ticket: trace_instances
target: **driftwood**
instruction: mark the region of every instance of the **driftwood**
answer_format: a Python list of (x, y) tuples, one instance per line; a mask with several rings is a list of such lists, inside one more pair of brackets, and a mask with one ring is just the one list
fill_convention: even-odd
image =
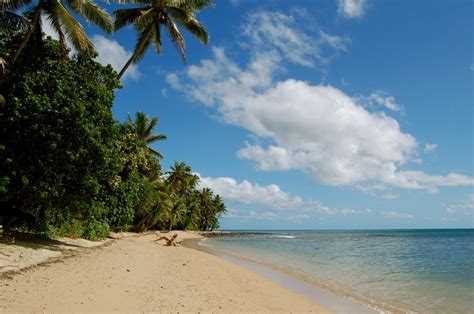
[(159, 241), (164, 240), (167, 242), (163, 245), (166, 246), (177, 246), (181, 244), (183, 242), (181, 241), (176, 241), (178, 234), (174, 233), (171, 237), (163, 236), (159, 236), (159, 235), (155, 233), (158, 237), (159, 238), (154, 241), (156, 243)]

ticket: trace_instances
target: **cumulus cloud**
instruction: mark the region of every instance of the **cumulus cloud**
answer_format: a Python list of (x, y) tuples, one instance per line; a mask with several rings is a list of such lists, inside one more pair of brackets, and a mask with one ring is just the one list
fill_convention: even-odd
[[(92, 37), (92, 40), (95, 48), (99, 54), (96, 61), (104, 65), (110, 64), (118, 73), (127, 61), (132, 55), (132, 51), (128, 51), (116, 41), (112, 40), (100, 35), (96, 35)], [(139, 71), (137, 66), (132, 64), (127, 70), (124, 75), (122, 79), (129, 78), (133, 80), (136, 80), (140, 78), (141, 74)]]
[(388, 218), (395, 218), (406, 219), (410, 219), (414, 217), (413, 215), (407, 213), (403, 213), (396, 211), (392, 211), (394, 210), (390, 211), (382, 212), (382, 215)]
[(382, 91), (378, 90), (370, 94), (369, 98), (371, 102), (382, 106), (393, 111), (402, 111), (403, 107), (403, 106), (397, 103), (396, 104), (395, 98), (394, 96), (386, 95), (388, 94)]
[(373, 212), (369, 209), (358, 210), (352, 209), (340, 209), (324, 206), (321, 202), (313, 200), (305, 200), (299, 196), (294, 196), (284, 191), (276, 184), (272, 184), (265, 186), (254, 184), (246, 180), (238, 183), (234, 178), (228, 177), (220, 177), (216, 178), (200, 176), (200, 187), (205, 187), (210, 188), (225, 199), (241, 204), (248, 205), (258, 205), (264, 208), (282, 212), (293, 211), (306, 214), (315, 213), (335, 214), (346, 215), (369, 215)]
[(365, 13), (367, 6), (367, 1), (365, 0), (337, 0), (338, 10), (338, 14), (343, 17), (348, 19), (353, 18), (361, 18)]
[(425, 143), (424, 150), (425, 153), (431, 152), (435, 150), (438, 146), (439, 145), (435, 144)]
[[(287, 62), (310, 65), (311, 59), (308, 54), (299, 52), (294, 56), (291, 48), (305, 50), (305, 45), (299, 41), (307, 35), (288, 30), (286, 37), (287, 46), (269, 35), (264, 43), (266, 28), (262, 31), (255, 28), (256, 39), (251, 39), (256, 43), (247, 66), (242, 66), (228, 58), (224, 49), (213, 47), (213, 59), (204, 60), (198, 65), (189, 66), (183, 74), (172, 73), (167, 76), (168, 83), (192, 99), (214, 108), (222, 122), (242, 127), (266, 144), (257, 143), (247, 143), (237, 153), (240, 158), (253, 161), (258, 169), (266, 171), (300, 170), (319, 182), (334, 186), (356, 186), (369, 189), (376, 186), (426, 190), (435, 193), (440, 186), (474, 185), (474, 179), (460, 174), (451, 173), (446, 176), (432, 176), (419, 171), (401, 170), (409, 164), (419, 161), (418, 144), (414, 136), (402, 131), (397, 120), (380, 111), (369, 111), (340, 89), (327, 85), (317, 85), (294, 79), (275, 80), (276, 74), (284, 71), (283, 65)], [(397, 109), (395, 99), (385, 97), (384, 104)], [(280, 13), (273, 13), (283, 21), (291, 18)]]

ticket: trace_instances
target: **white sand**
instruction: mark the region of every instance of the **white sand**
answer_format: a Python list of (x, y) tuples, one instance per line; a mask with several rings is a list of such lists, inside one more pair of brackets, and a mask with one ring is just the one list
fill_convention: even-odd
[[(58, 262), (32, 268), (0, 278), (0, 312), (11, 311), (145, 311), (180, 311), (191, 312), (206, 311), (223, 312), (331, 312), (326, 308), (289, 290), (254, 272), (206, 253), (183, 247), (167, 247), (154, 243), (155, 235), (149, 234), (122, 238), (102, 247), (77, 250), (72, 258), (65, 258)], [(199, 236), (194, 234), (180, 232), (179, 239)], [(18, 248), (10, 247), (8, 252), (19, 252)], [(0, 259), (6, 251), (0, 246)]]

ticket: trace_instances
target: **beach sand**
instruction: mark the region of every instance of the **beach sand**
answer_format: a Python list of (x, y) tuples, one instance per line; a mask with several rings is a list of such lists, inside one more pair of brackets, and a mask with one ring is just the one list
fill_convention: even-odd
[[(153, 234), (130, 236), (111, 241), (99, 247), (76, 250), (64, 257), (57, 257), (55, 262), (28, 268), (15, 273), (5, 273), (0, 278), (0, 312), (13, 311), (56, 311), (60, 312), (109, 311), (224, 312), (331, 312), (329, 309), (287, 289), (257, 273), (204, 252), (184, 247), (165, 247), (153, 242), (157, 237)], [(200, 237), (192, 233), (178, 232), (180, 240)]]

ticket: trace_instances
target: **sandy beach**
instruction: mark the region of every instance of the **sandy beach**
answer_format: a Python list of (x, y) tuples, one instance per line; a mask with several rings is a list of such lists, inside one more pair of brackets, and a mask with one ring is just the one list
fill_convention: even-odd
[[(38, 266), (30, 267), (14, 273), (4, 273), (0, 278), (0, 312), (25, 311), (57, 311), (61, 312), (84, 311), (174, 311), (196, 312), (200, 311), (253, 312), (310, 312), (329, 313), (329, 309), (283, 287), (261, 275), (207, 253), (184, 247), (165, 247), (153, 242), (157, 237), (153, 234), (130, 236), (110, 241), (104, 245), (94, 248), (82, 248), (67, 254), (67, 257), (55, 257), (56, 261)], [(179, 232), (179, 239), (198, 238), (197, 234)], [(7, 249), (3, 245), (2, 252)]]

